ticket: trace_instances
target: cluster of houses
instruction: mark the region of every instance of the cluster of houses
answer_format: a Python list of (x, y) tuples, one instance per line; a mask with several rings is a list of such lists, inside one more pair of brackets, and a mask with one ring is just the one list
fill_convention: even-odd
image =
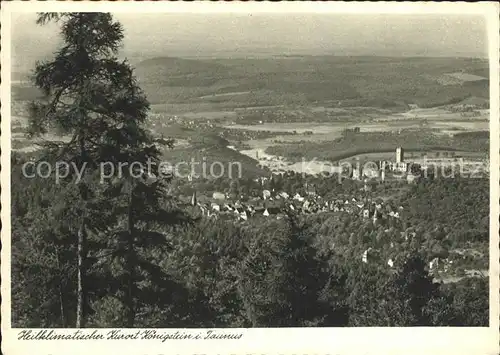
[(256, 107), (257, 108), (250, 108), (240, 109), (236, 111), (240, 114), (237, 118), (239, 123), (247, 123), (252, 124), (256, 123), (260, 124), (267, 123), (288, 123), (292, 121), (301, 121), (307, 119), (308, 117), (305, 113), (300, 110), (282, 110), (277, 107), (271, 110), (271, 109), (260, 108)]
[(269, 190), (264, 190), (262, 198), (256, 198), (247, 202), (231, 202), (226, 200), (226, 195), (217, 191), (213, 193), (211, 202), (199, 203), (195, 192), (191, 199), (191, 207), (199, 214), (204, 217), (215, 218), (222, 216), (234, 217), (238, 220), (245, 221), (250, 217), (259, 216), (281, 219), (288, 212), (309, 214), (329, 212), (340, 212), (358, 215), (363, 218), (372, 220), (374, 224), (384, 219), (400, 219), (403, 208), (401, 206), (395, 209), (381, 201), (373, 201), (366, 198), (358, 198), (327, 200), (315, 194), (310, 194), (304, 197), (297, 193), (293, 197), (285, 192), (280, 192), (273, 198)]
[[(445, 272), (448, 272), (454, 261), (447, 258), (443, 259), (444, 258), (434, 257), (428, 264), (428, 269), (431, 273), (435, 273), (438, 269)], [(380, 251), (374, 248), (369, 247), (361, 254), (361, 258), (362, 262), (367, 264), (374, 262), (380, 262)], [(386, 263), (389, 268), (394, 268), (398, 261), (398, 257), (392, 256), (394, 257), (389, 257)], [(394, 243), (391, 242), (390, 248), (394, 248)]]
[[(198, 202), (195, 191), (191, 199), (191, 206), (203, 216), (213, 218), (221, 216), (230, 216), (243, 221), (255, 216), (274, 217), (280, 220), (288, 210), (297, 213), (304, 213), (343, 212), (351, 214), (357, 214), (366, 219), (370, 219), (375, 223), (380, 220), (389, 219), (399, 219), (403, 208), (394, 209), (380, 201), (376, 202), (369, 199), (367, 193), (369, 189), (368, 179), (365, 179), (364, 192), (364, 197), (352, 197), (333, 200), (326, 200), (317, 194), (314, 186), (305, 185), (305, 197), (297, 193), (293, 196), (285, 192), (277, 192), (264, 189), (261, 197), (257, 197), (245, 202), (231, 202), (227, 194), (220, 192), (214, 192), (211, 201), (203, 203)], [(399, 146), (396, 150), (396, 160), (394, 164), (403, 164), (403, 149)], [(261, 177), (257, 179), (262, 185), (269, 178)]]
[[(485, 256), (473, 249), (469, 254), (465, 254), (463, 251), (455, 250), (449, 257), (435, 257), (427, 263), (427, 270), (433, 275), (439, 277), (440, 273), (448, 273), (461, 264), (460, 261), (466, 259), (467, 257), (480, 258)], [(368, 247), (361, 255), (361, 261), (366, 264), (375, 263), (380, 263), (382, 260), (381, 255), (381, 251), (372, 247)], [(485, 277), (485, 272), (482, 270), (471, 269), (469, 270), (464, 270), (464, 275), (458, 277)], [(386, 264), (389, 268), (393, 268), (404, 259), (397, 256), (388, 257)], [(406, 232), (401, 232), (401, 237), (406, 239), (415, 237), (415, 232), (408, 233)], [(390, 242), (390, 249), (394, 248), (394, 243)]]
[[(190, 205), (194, 212), (206, 218), (227, 218), (243, 222), (256, 217), (282, 219), (287, 211), (309, 214), (331, 212), (347, 213), (364, 219), (375, 225), (379, 223), (386, 225), (383, 221), (387, 222), (400, 220), (405, 209), (401, 206), (397, 207), (379, 200), (355, 197), (332, 200), (328, 200), (316, 195), (302, 196), (298, 194), (291, 196), (285, 192), (278, 193), (272, 199), (270, 190), (264, 190), (262, 197), (246, 202), (232, 202), (228, 200), (226, 194), (219, 192), (214, 192), (210, 202), (202, 203), (197, 201), (196, 191), (192, 196)], [(428, 263), (428, 270), (433, 273), (438, 270), (446, 272), (452, 267), (453, 260), (435, 258)], [(360, 255), (363, 263), (380, 262), (380, 251), (370, 246)], [(388, 268), (394, 268), (398, 262), (397, 257), (393, 256), (385, 262)], [(401, 238), (407, 240), (415, 237), (415, 232), (401, 231)], [(392, 241), (390, 247), (395, 247)]]
[(154, 112), (149, 114), (149, 122), (150, 128), (154, 133), (161, 129), (169, 128), (171, 125), (176, 124), (188, 129), (193, 129), (198, 128), (201, 126), (212, 128), (216, 127), (213, 120), (207, 119), (203, 119), (189, 120), (184, 117), (173, 115), (166, 115), (162, 113), (156, 113)]
[[(439, 269), (445, 272), (448, 272), (454, 261), (447, 258), (443, 259), (436, 257), (428, 263), (428, 270), (433, 273)], [(362, 253), (361, 258), (362, 262), (367, 264), (375, 261), (379, 261), (380, 257), (380, 252), (376, 249), (369, 247)], [(397, 262), (397, 257), (390, 257), (386, 263), (389, 268), (393, 268)], [(393, 245), (393, 243), (390, 244)]]

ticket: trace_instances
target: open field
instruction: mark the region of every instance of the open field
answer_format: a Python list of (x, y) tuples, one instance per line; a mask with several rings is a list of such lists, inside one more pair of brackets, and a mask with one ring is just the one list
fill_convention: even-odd
[[(319, 143), (327, 149), (336, 149), (336, 157), (356, 155), (360, 146), (365, 146), (368, 153), (372, 149), (379, 154), (388, 151), (392, 152), (396, 145), (401, 145), (422, 152), (421, 148), (444, 147), (461, 150), (457, 139), (454, 144), (449, 141), (456, 134), (489, 130), (489, 121), (481, 118), (467, 119), (460, 118), (456, 113), (449, 113), (441, 107), (433, 109), (419, 109), (400, 114), (373, 119), (370, 123), (349, 122), (349, 121), (325, 123), (266, 123), (255, 125), (245, 125), (237, 124), (225, 126), (235, 129), (278, 132), (287, 131), (295, 134), (244, 142), (249, 146), (258, 149), (264, 149), (269, 148), (268, 153), (273, 153), (273, 146), (283, 145), (279, 155), (284, 155), (290, 157), (291, 152), (301, 149), (301, 144), (308, 143), (314, 145)], [(375, 139), (364, 142), (352, 137), (352, 144), (347, 143), (348, 139), (343, 140), (341, 148), (334, 142), (342, 138), (343, 131), (347, 128), (359, 128), (360, 134), (366, 133), (367, 135), (378, 133), (381, 140)], [(428, 132), (429, 136), (420, 135), (421, 139), (420, 143), (415, 140), (411, 131), (418, 136), (420, 131)], [(411, 139), (407, 141), (403, 140), (407, 135)], [(388, 136), (384, 138), (383, 133), (388, 131)], [(398, 138), (401, 132), (407, 132)], [(432, 144), (428, 144), (430, 138), (432, 138)], [(487, 145), (483, 145), (483, 149), (487, 149)], [(447, 114), (446, 118), (441, 115)], [(383, 140), (392, 137), (387, 141)]]
[(418, 120), (404, 120), (366, 124), (362, 123), (360, 124), (343, 122), (339, 123), (323, 124), (314, 122), (304, 123), (290, 123), (286, 124), (276, 123), (264, 123), (260, 125), (243, 125), (237, 124), (223, 126), (227, 128), (257, 131), (286, 132), (295, 132), (299, 134), (309, 132), (316, 134), (326, 134), (336, 132), (341, 132), (347, 128), (359, 127), (361, 132), (392, 131), (403, 129), (419, 128), (424, 126), (429, 129), (451, 129), (467, 131), (476, 131), (487, 130), (490, 122), (481, 120), (469, 121), (460, 120), (446, 121), (428, 121), (424, 122)]
[(195, 119), (193, 120), (200, 119), (228, 119), (236, 117), (236, 113), (233, 111), (203, 111), (199, 112), (186, 112), (182, 114), (183, 117), (187, 119)]
[[(410, 151), (406, 150), (404, 153), (405, 160), (406, 159), (414, 161), (418, 159), (422, 159), (424, 154), (430, 159), (444, 155), (459, 159), (459, 158), (470, 159), (483, 159), (487, 153), (478, 152), (460, 151), (430, 150), (422, 151)], [(394, 160), (395, 155), (394, 151), (390, 151), (386, 152), (381, 152), (367, 153), (350, 156), (349, 158), (343, 159), (340, 161), (351, 161), (354, 159), (358, 160), (358, 158), (360, 162), (366, 161), (376, 162), (380, 160)]]
[(487, 156), (489, 149), (489, 132), (485, 131), (477, 132), (467, 132), (459, 133), (451, 137), (435, 134), (435, 131), (428, 129), (421, 129), (417, 130), (403, 130), (395, 132), (371, 132), (350, 134), (339, 138), (331, 142), (305, 142), (274, 145), (267, 148), (266, 153), (285, 157), (295, 161), (315, 159), (330, 161), (337, 161), (361, 154), (371, 153), (392, 152), (396, 146), (402, 146), (408, 151), (434, 151), (438, 150), (453, 151), (466, 151), (482, 153)]
[(487, 78), (485, 77), (472, 74), (470, 74), (462, 72), (459, 72), (455, 73), (450, 73), (444, 74), (450, 76), (459, 80), (463, 82), (472, 81), (478, 81), (487, 80)]
[(301, 134), (309, 131), (313, 133), (320, 134), (325, 134), (335, 132), (341, 132), (347, 126), (339, 125), (322, 125), (315, 122), (311, 122), (307, 123), (296, 123), (282, 124), (266, 123), (259, 125), (239, 125), (239, 124), (223, 126), (227, 128), (248, 130), (257, 131), (285, 132), (295, 132)]

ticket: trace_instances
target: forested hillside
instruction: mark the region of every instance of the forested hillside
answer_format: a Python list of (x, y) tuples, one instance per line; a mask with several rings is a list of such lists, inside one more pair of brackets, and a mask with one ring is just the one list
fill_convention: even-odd
[[(488, 279), (465, 279), (453, 285), (434, 284), (425, 261), (467, 246), (484, 245), (487, 254), (488, 224), (487, 184), (464, 181), (455, 184), (436, 181), (425, 186), (417, 186), (401, 199), (406, 212), (400, 224), (374, 227), (363, 218), (342, 213), (293, 217), (283, 220), (271, 220), (263, 217), (244, 223), (228, 220), (195, 220), (184, 226), (157, 228), (166, 238), (160, 245), (159, 233), (145, 233), (139, 250), (145, 269), (136, 278), (138, 289), (134, 299), (138, 314), (135, 327), (168, 327), (335, 326), (486, 325), (488, 321)], [(78, 198), (75, 189), (65, 191), (53, 186), (49, 180), (27, 180), (19, 178), (19, 162), (13, 161), (13, 220), (13, 321), (16, 326), (45, 327), (75, 325), (77, 250), (75, 241), (81, 207), (66, 204)], [(114, 237), (103, 231), (89, 239), (88, 309), (89, 327), (118, 327), (125, 323), (125, 310), (120, 297), (124, 277), (119, 265), (112, 261)], [(368, 247), (381, 252), (370, 264), (363, 263), (361, 256)], [(394, 269), (387, 266), (388, 258), (396, 262)], [(464, 260), (463, 268), (476, 267)], [(105, 206), (101, 206), (95, 213), (105, 213)], [(473, 208), (480, 219), (467, 211)]]

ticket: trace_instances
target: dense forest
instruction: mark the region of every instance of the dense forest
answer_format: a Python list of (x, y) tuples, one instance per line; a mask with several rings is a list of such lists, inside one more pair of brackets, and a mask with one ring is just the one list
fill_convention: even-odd
[[(456, 184), (434, 182), (425, 187), (417, 186), (404, 197), (408, 213), (400, 225), (373, 227), (363, 219), (346, 214), (332, 213), (315, 216), (291, 216), (284, 220), (259, 219), (243, 223), (226, 220), (192, 220), (183, 225), (163, 226), (137, 237), (136, 251), (138, 255), (134, 283), (135, 327), (165, 327), (342, 326), (488, 325), (488, 278), (467, 279), (451, 284), (435, 284), (424, 262), (467, 243), (488, 245), (488, 205), (484, 203), (486, 182), (481, 187), (464, 182)], [(45, 327), (74, 326), (76, 317), (77, 231), (81, 207), (67, 205), (68, 198), (76, 199), (77, 192), (53, 188), (49, 180), (26, 181), (13, 175), (13, 294), (13, 321), (16, 326)], [(87, 326), (102, 327), (119, 327), (126, 323), (126, 276), (120, 258), (118, 235), (98, 233), (88, 243)], [(369, 246), (380, 251), (379, 262), (363, 263), (360, 256)], [(444, 196), (430, 214), (426, 209), (430, 195)], [(396, 261), (395, 268), (388, 268), (385, 262), (390, 257)], [(467, 211), (474, 208), (483, 218), (479, 219)], [(412, 236), (406, 240), (401, 233)], [(105, 213), (101, 207), (96, 212)]]
[[(39, 22), (60, 21), (64, 43), (53, 61), (38, 63), (33, 80), (46, 96), (30, 106), (29, 134), (34, 137), (53, 129), (73, 137), (69, 142), (46, 142), (38, 154), (13, 154), (11, 159), (12, 233), (12, 326), (17, 327), (219, 327), (394, 326), (488, 326), (488, 281), (486, 277), (466, 278), (454, 283), (436, 283), (427, 265), (430, 258), (445, 257), (458, 249), (474, 248), (479, 250), (488, 243), (488, 180), (435, 180), (416, 185), (390, 202), (406, 211), (398, 222), (373, 224), (359, 216), (336, 212), (314, 215), (298, 215), (289, 210), (284, 219), (256, 218), (242, 223), (232, 220), (208, 220), (193, 213), (168, 192), (177, 183), (174, 178), (158, 179), (153, 167), (153, 174), (123, 168), (113, 179), (102, 181), (99, 168), (104, 163), (158, 162), (161, 158), (159, 144), (171, 147), (172, 141), (158, 142), (145, 128), (149, 105), (127, 62), (116, 58), (123, 35), (123, 28), (106, 13), (60, 13), (39, 15)], [(55, 184), (55, 171), (26, 169), (25, 162), (44, 161), (52, 165), (63, 160), (72, 166), (62, 180)], [(322, 193), (334, 195), (347, 188), (323, 177)], [(364, 263), (361, 256), (369, 247), (374, 250), (373, 260)], [(275, 188), (296, 189), (302, 185), (292, 181)], [(81, 31), (92, 31), (96, 36), (82, 36)], [(387, 258), (394, 260), (394, 267), (387, 267)]]

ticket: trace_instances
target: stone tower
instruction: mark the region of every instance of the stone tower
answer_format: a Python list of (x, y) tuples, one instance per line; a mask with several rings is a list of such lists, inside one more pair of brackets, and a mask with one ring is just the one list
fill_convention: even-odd
[(402, 163), (404, 160), (404, 152), (402, 147), (397, 147), (396, 150), (396, 163)]

